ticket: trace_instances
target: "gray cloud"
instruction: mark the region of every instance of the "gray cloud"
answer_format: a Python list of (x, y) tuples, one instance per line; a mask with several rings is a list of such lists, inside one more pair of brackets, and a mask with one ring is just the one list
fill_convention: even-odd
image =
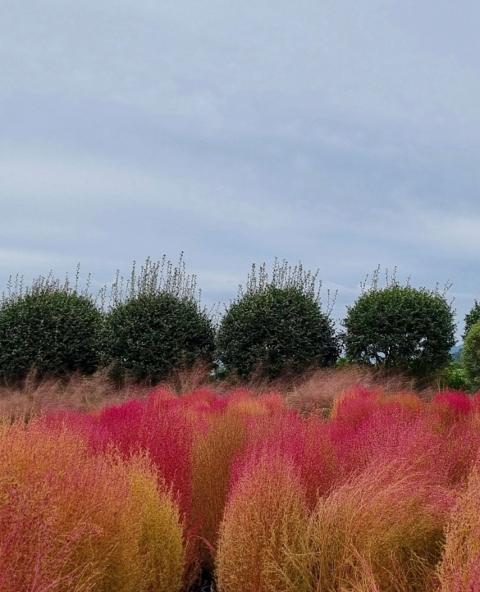
[(101, 282), (108, 280), (116, 267), (127, 269), (131, 259), (184, 251), (191, 270), (197, 271), (207, 301), (228, 299), (247, 273), (250, 261), (285, 257), (319, 269), (326, 286), (339, 287), (336, 317), (355, 296), (359, 280), (377, 265), (399, 266), (402, 276), (413, 275), (413, 283), (430, 285), (452, 279), (459, 320), (480, 292), (476, 263), (480, 254), (480, 172), (477, 162), (480, 140), (480, 83), (477, 64), (480, 46), (475, 24), (480, 16), (479, 4), (466, 0), (454, 6), (448, 0), (337, 2), (265, 0), (254, 3), (194, 2), (51, 0), (20, 2), (5, 0), (0, 9), (0, 204), (0, 283), (12, 272), (21, 271), (28, 277), (53, 267), (60, 273), (80, 262)]

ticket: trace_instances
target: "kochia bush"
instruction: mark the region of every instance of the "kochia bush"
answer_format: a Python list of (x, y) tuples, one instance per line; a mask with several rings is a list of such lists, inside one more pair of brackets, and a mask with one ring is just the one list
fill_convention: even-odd
[(145, 458), (137, 457), (124, 461), (110, 454), (97, 456), (89, 453), (80, 438), (64, 430), (49, 429), (46, 425), (34, 423), (26, 428), (20, 425), (0, 430), (0, 583), (0, 592), (32, 590), (59, 592), (108, 592), (112, 590), (127, 592), (177, 592), (181, 589), (184, 567), (183, 535), (178, 511), (168, 491), (156, 477)]
[(347, 356), (352, 361), (376, 366), (403, 370), (423, 375), (445, 366), (450, 361), (450, 351), (455, 342), (454, 333), (453, 311), (444, 296), (439, 293), (394, 283), (381, 289), (376, 286), (362, 294), (353, 306), (349, 308), (344, 324), (346, 329), (345, 341)]
[(479, 467), (475, 466), (472, 470), (467, 486), (459, 497), (446, 529), (446, 542), (442, 561), (439, 566), (438, 574), (441, 585), (440, 592), (454, 592), (475, 591), (480, 589), (480, 479)]
[[(300, 592), (306, 588), (305, 576), (308, 557), (303, 546), (303, 535), (307, 526), (308, 516), (305, 495), (294, 467), (285, 459), (273, 456), (263, 458), (244, 467), (243, 475), (236, 485), (227, 506), (221, 527), (217, 555), (217, 582), (219, 592)], [(297, 556), (300, 566), (295, 562), (285, 563), (287, 549)]]
[[(411, 592), (426, 592), (434, 589), (435, 567), (440, 555), (443, 541), (443, 528), (449, 506), (449, 498), (446, 492), (430, 483), (428, 474), (414, 471), (401, 463), (375, 463), (319, 501), (310, 526), (308, 535), (311, 561), (308, 570), (314, 576), (310, 591), (363, 590), (362, 584), (368, 577), (374, 585), (373, 590), (388, 592), (407, 590)], [(290, 556), (296, 557), (294, 549)]]
[(322, 312), (318, 296), (315, 290), (316, 277), (304, 272), (301, 267), (292, 269), (277, 264), (273, 271), (273, 280), (269, 279), (264, 267), (260, 268), (260, 277), (256, 279), (254, 266), (246, 288), (230, 306), (221, 322), (217, 339), (218, 356), (229, 371), (243, 378), (247, 378), (256, 372), (264, 376), (272, 378), (283, 373), (298, 373), (313, 367), (333, 365), (338, 357), (338, 348), (333, 326), (330, 317)]

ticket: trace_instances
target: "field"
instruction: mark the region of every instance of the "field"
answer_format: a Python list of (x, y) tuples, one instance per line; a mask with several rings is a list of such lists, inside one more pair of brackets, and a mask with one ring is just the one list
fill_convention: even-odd
[(462, 592), (480, 590), (480, 398), (455, 391), (414, 393), (403, 380), (380, 380), (371, 374), (352, 369), (323, 371), (294, 386), (237, 388), (202, 385), (198, 378), (152, 389), (135, 387), (116, 393), (102, 378), (74, 379), (67, 387), (51, 381), (20, 392), (1, 392), (0, 453), (0, 592), (163, 592), (211, 590), (226, 592)]

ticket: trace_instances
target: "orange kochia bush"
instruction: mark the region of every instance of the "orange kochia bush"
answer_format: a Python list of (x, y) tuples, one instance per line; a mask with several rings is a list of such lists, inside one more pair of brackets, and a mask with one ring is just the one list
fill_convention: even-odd
[(137, 592), (152, 590), (170, 592), (181, 589), (184, 565), (183, 535), (178, 510), (167, 488), (159, 483), (149, 461), (140, 455), (124, 462), (116, 454), (92, 455), (81, 438), (63, 429), (55, 430), (35, 421), (27, 427), (17, 425), (0, 429), (0, 585), (1, 592), (49, 592), (94, 591), (109, 592), (113, 590)]

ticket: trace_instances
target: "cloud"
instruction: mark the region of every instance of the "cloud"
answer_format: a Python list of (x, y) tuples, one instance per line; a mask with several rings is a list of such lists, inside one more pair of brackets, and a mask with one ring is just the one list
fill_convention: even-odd
[(275, 256), (319, 268), (327, 286), (339, 286), (338, 317), (356, 295), (359, 281), (379, 263), (413, 276), (414, 283), (431, 285), (453, 279), (461, 318), (469, 305), (469, 296), (479, 292), (475, 266), (479, 254), (480, 218), (478, 152), (480, 145), (480, 82), (476, 73), (480, 42), (475, 26), (480, 16), (479, 3), (467, 0), (460, 11), (447, 0), (346, 3), (310, 0), (245, 3), (176, 1), (154, 2), (48, 0), (28, 4), (5, 0), (0, 25), (0, 205), (0, 283), (11, 271), (42, 272), (51, 267), (65, 268), (79, 260), (105, 282), (117, 267), (127, 269), (131, 259), (185, 252), (192, 271), (197, 271), (207, 300), (228, 299), (254, 261), (272, 261)]

